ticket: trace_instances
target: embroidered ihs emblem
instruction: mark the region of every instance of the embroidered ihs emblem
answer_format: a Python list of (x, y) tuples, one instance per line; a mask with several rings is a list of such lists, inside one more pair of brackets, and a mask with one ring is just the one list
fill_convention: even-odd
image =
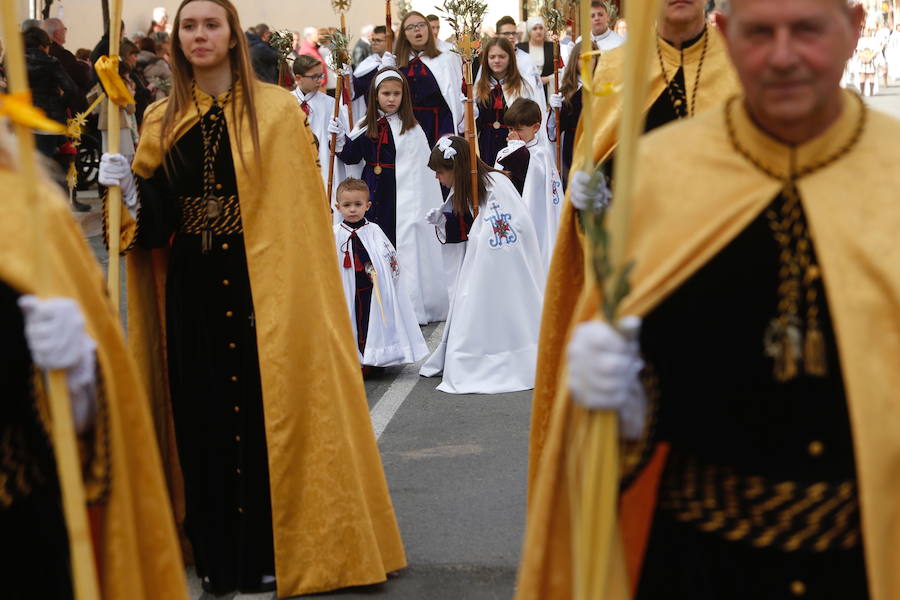
[(399, 261), (398, 263), (396, 252), (388, 243), (384, 243), (384, 252), (382, 256), (389, 266), (391, 270), (392, 277), (396, 280), (399, 276), (400, 272)]
[(511, 213), (500, 213), (500, 205), (496, 202), (491, 202), (490, 207), (491, 213), (483, 219), (490, 223), (494, 238), (489, 241), (492, 248), (500, 248), (503, 244), (512, 245), (517, 241), (517, 235), (515, 231), (511, 226)]

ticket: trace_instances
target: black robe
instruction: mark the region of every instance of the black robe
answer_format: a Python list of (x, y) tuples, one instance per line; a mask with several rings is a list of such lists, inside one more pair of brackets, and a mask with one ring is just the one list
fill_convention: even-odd
[(374, 290), (374, 286), (366, 268), (372, 261), (363, 243), (356, 234), (357, 230), (369, 223), (364, 219), (354, 223), (344, 220), (343, 225), (347, 228), (353, 230), (348, 240), (351, 248), (344, 248), (347, 252), (346, 256), (349, 261), (349, 266), (346, 259), (343, 268), (353, 268), (355, 275), (355, 288), (354, 315), (357, 331), (357, 345), (360, 353), (364, 355), (367, 338), (372, 296)]
[(2, 345), (0, 364), (0, 389), (2, 393), (0, 404), (0, 531), (4, 550), (0, 564), (1, 597), (7, 600), (29, 600), (33, 598), (52, 600), (70, 600), (73, 596), (69, 563), (69, 545), (52, 448), (36, 410), (32, 386), (33, 366), (25, 337), (23, 315), (17, 304), (18, 292), (0, 281), (0, 338)]
[[(198, 575), (211, 579), (208, 586), (214, 593), (257, 589), (263, 574), (274, 575), (272, 518), (262, 396), (253, 306), (234, 166), (227, 131), (223, 134), (214, 165), (216, 185), (215, 194), (226, 198), (224, 215), (217, 220), (210, 253), (201, 252), (201, 216), (206, 208), (203, 202), (203, 148), (200, 122), (178, 140), (150, 180), (138, 179), (142, 205), (139, 217), (137, 244), (144, 248), (171, 247), (166, 284), (166, 326), (169, 382), (180, 463), (183, 472), (186, 506), (185, 529), (193, 549)], [(225, 118), (221, 108), (216, 104), (202, 117), (207, 127)]]
[[(774, 379), (773, 360), (764, 354), (764, 335), (771, 319), (778, 315), (780, 252), (764, 211), (743, 232), (644, 318), (640, 347), (653, 375), (652, 394), (659, 394), (654, 438), (671, 444), (670, 456), (663, 477), (636, 600), (687, 598), (695, 600), (751, 600), (798, 597), (864, 600), (868, 597), (855, 484), (854, 454), (843, 380), (825, 292), (820, 279), (814, 283), (828, 369), (826, 377), (805, 375), (801, 362), (799, 376), (784, 383)], [(819, 488), (824, 500), (844, 498), (816, 516), (823, 502), (803, 506), (806, 492)], [(771, 501), (751, 529), (741, 534), (740, 517)], [(768, 538), (760, 532), (773, 533), (787, 510), (799, 511), (785, 529)], [(805, 329), (808, 296), (801, 294), (799, 315)], [(834, 532), (835, 538), (820, 549), (814, 546)], [(809, 535), (794, 537), (806, 529)], [(780, 502), (773, 500), (785, 491)]]
[(557, 135), (562, 135), (562, 173), (560, 173), (563, 182), (564, 188), (567, 188), (568, 177), (573, 165), (574, 151), (574, 146), (577, 128), (583, 107), (583, 88), (579, 88), (572, 97), (570, 101), (564, 103), (560, 113), (560, 121)]

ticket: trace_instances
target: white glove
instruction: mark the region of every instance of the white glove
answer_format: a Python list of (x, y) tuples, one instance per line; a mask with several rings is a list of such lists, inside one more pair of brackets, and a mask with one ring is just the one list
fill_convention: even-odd
[(507, 140), (507, 144), (506, 148), (510, 151), (506, 155), (510, 154), (527, 145), (523, 140), (515, 139)]
[(129, 161), (121, 154), (102, 153), (98, 174), (98, 182), (105, 186), (119, 186), (122, 191), (123, 200), (132, 217), (136, 218), (138, 206), (137, 188)]
[(347, 132), (344, 123), (340, 119), (331, 118), (328, 125), (328, 130), (329, 134), (334, 134), (337, 136), (336, 141), (336, 152), (341, 152), (345, 143), (345, 137)]
[(579, 170), (574, 172), (569, 181), (570, 193), (570, 199), (574, 207), (580, 210), (586, 210), (590, 207), (597, 212), (605, 208), (609, 205), (611, 194), (604, 176), (600, 172), (596, 176), (596, 180), (592, 181), (592, 176), (588, 173)]
[(339, 75), (344, 76), (352, 76), (353, 74), (353, 69), (351, 65), (349, 64), (345, 64), (340, 71)]
[(563, 105), (563, 95), (560, 93), (550, 94), (549, 100), (549, 104), (552, 109), (561, 109)]
[(94, 392), (96, 358), (95, 354), (96, 344), (85, 332), (85, 320), (77, 303), (69, 298), (61, 297), (40, 299), (33, 295), (22, 295), (17, 302), (24, 315), (26, 339), (34, 364), (42, 370), (65, 370), (75, 425), (79, 432), (84, 431), (93, 419), (95, 411)]
[(443, 227), (446, 223), (446, 216), (440, 208), (431, 208), (426, 215), (426, 222), (437, 227)]
[(597, 321), (583, 323), (577, 327), (567, 349), (569, 368), (569, 386), (575, 402), (590, 410), (614, 411), (618, 413), (622, 438), (629, 440), (640, 439), (646, 422), (647, 400), (639, 375), (644, 366), (639, 349), (640, 317), (623, 317), (619, 322), (618, 332), (606, 323)]
[(381, 67), (384, 68), (390, 67), (395, 68), (397, 65), (396, 58), (393, 54), (389, 52), (385, 52), (381, 58)]

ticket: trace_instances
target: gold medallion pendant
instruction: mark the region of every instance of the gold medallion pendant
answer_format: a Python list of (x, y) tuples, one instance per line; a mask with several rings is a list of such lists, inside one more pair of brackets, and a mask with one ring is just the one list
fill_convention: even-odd
[(499, 121), (495, 121), (493, 124), (493, 128), (498, 131), (501, 127), (501, 123)]
[(217, 198), (212, 197), (208, 197), (206, 201), (206, 215), (208, 219), (212, 220), (216, 219), (220, 217), (222, 213), (222, 202)]
[(383, 170), (383, 169), (381, 165), (376, 165), (373, 169), (373, 170), (376, 175), (378, 175), (382, 174)]

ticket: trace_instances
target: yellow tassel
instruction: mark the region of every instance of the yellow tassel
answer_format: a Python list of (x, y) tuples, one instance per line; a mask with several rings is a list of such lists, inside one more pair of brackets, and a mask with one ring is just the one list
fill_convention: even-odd
[(782, 382), (788, 381), (796, 377), (798, 369), (797, 364), (798, 358), (795, 346), (790, 337), (786, 332), (781, 341), (781, 351), (775, 361), (774, 375), (777, 381)]
[(804, 352), (804, 363), (805, 371), (808, 375), (815, 376), (825, 376), (827, 373), (827, 365), (825, 353), (825, 346), (824, 337), (817, 325), (813, 324), (808, 330), (805, 337)]
[(69, 166), (66, 178), (67, 184), (70, 191), (75, 190), (77, 184), (78, 178), (78, 174), (76, 169), (74, 157)]

